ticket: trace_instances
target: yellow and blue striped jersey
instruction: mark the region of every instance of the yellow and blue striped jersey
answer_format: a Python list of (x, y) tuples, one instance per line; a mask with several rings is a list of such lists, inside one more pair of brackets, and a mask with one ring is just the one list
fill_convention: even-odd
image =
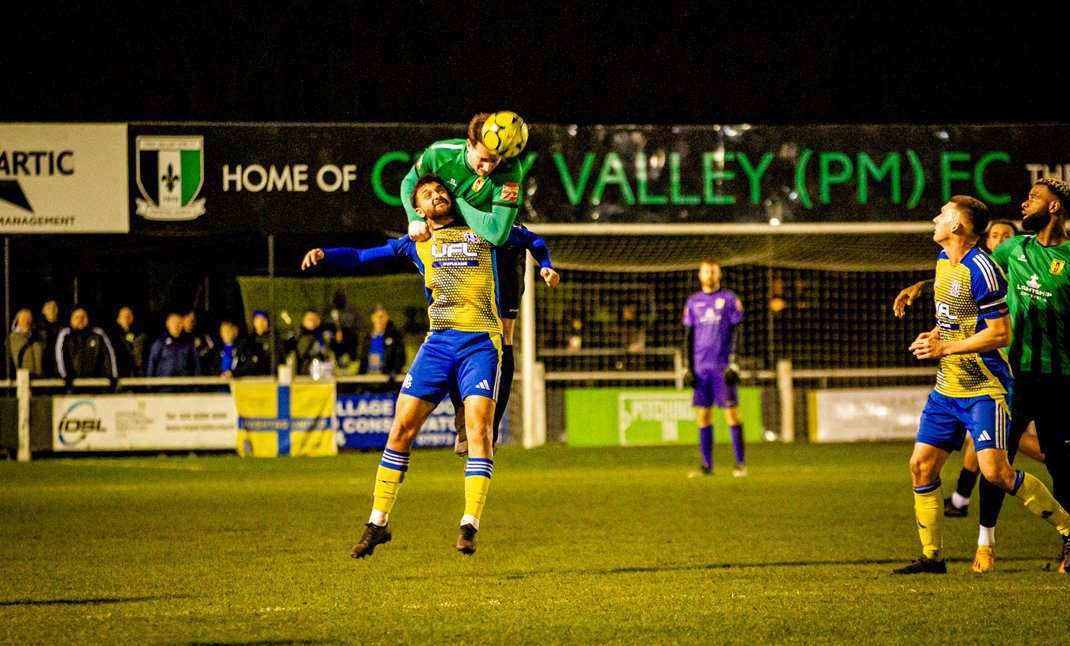
[[(381, 247), (365, 250), (342, 248), (324, 249), (324, 260), (336, 265), (354, 268), (375, 265), (400, 257), (409, 257), (424, 276), (424, 284), (429, 306), (428, 310), (432, 331), (449, 330), (502, 334), (502, 328), (498, 289), (497, 247), (471, 230), (459, 217), (453, 223), (433, 230), (431, 240), (413, 243), (408, 237), (398, 238)], [(541, 267), (552, 267), (549, 252), (542, 238), (526, 229), (513, 226), (505, 243), (527, 247)]]
[[(1002, 271), (990, 257), (975, 247), (959, 263), (952, 263), (945, 252), (941, 252), (937, 261), (934, 288), (936, 319), (940, 339), (945, 341), (964, 340), (985, 329), (989, 320), (1007, 316), (1006, 294), (1007, 283)], [(1010, 366), (1004, 348), (985, 352), (949, 355), (941, 358), (935, 391), (948, 396), (964, 398), (986, 395), (999, 396), (1009, 394), (1012, 381)]]

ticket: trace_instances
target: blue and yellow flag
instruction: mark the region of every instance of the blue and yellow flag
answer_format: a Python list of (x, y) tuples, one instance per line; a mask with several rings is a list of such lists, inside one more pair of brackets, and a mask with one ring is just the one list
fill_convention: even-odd
[(237, 382), (232, 385), (238, 419), (237, 450), (240, 455), (258, 457), (301, 456), (317, 456), (336, 455), (338, 450), (335, 432), (337, 427), (334, 415), (335, 388), (333, 383), (322, 383), (283, 385), (264, 383), (245, 383)]

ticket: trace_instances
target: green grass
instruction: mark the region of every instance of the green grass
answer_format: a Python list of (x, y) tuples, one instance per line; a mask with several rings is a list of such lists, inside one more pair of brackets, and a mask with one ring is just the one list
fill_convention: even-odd
[[(698, 450), (690, 448), (568, 449), (501, 449), (475, 556), (465, 558), (452, 549), (463, 504), (462, 461), (446, 451), (417, 451), (393, 515), (394, 541), (361, 562), (347, 556), (369, 512), (377, 454), (348, 454), (336, 458), (259, 460), (226, 456), (45, 459), (28, 464), (0, 463), (0, 544), (4, 558), (0, 587), (0, 641), (15, 643), (769, 643), (1060, 642), (1070, 631), (1070, 579), (1044, 570), (1061, 545), (1053, 529), (1008, 497), (999, 526), (996, 571), (983, 577), (970, 572), (978, 515), (945, 521), (949, 575), (897, 577), (888, 573), (919, 552), (907, 466), (908, 444), (820, 445), (757, 444), (749, 447), (750, 478), (729, 475), (730, 448), (717, 445), (718, 475), (688, 480)], [(953, 487), (959, 464), (953, 459), (944, 470), (945, 492)], [(1043, 468), (1023, 457), (1020, 464), (1049, 483)]]

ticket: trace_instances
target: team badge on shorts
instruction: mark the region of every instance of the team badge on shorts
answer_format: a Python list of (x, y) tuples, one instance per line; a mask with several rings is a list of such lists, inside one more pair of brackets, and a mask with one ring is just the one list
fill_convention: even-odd
[(413, 378), (411, 373), (407, 373), (402, 386), (403, 389), (408, 389), (412, 387), (413, 383)]

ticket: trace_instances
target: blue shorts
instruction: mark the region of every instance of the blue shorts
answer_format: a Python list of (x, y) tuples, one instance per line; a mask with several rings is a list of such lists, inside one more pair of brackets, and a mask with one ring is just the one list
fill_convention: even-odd
[(1004, 397), (987, 395), (969, 398), (955, 398), (938, 393), (934, 390), (929, 396), (921, 416), (916, 441), (941, 449), (949, 453), (962, 447), (966, 432), (970, 433), (976, 451), (994, 448), (1004, 450), (1008, 449), (1008, 433), (1010, 425), (1010, 412)]
[(737, 386), (726, 384), (722, 367), (707, 373), (696, 373), (694, 386), (693, 403), (694, 407), (707, 408), (717, 407), (724, 409), (737, 407), (739, 402)]
[(400, 392), (437, 405), (448, 393), (453, 383), (458, 385), (462, 399), (472, 395), (479, 395), (496, 400), (501, 360), (501, 337), (484, 332), (479, 333), (446, 330), (442, 331), (431, 331), (421, 346), (406, 376)]

